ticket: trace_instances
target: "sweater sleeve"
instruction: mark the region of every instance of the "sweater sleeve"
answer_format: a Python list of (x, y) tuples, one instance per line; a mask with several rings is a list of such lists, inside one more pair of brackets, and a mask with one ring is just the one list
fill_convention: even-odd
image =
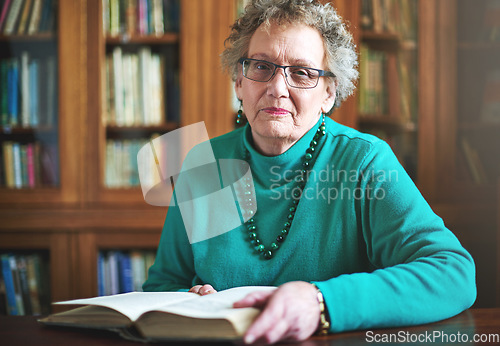
[(143, 285), (143, 291), (185, 291), (192, 287), (195, 276), (194, 264), (192, 250), (187, 236), (178, 206), (170, 206), (167, 214), (156, 256), (154, 264), (150, 267), (147, 280)]
[(365, 192), (365, 198), (356, 202), (356, 211), (359, 219), (357, 229), (361, 234), (366, 246), (368, 259), (375, 269), (371, 272), (346, 274), (324, 281), (315, 283), (323, 292), (331, 320), (331, 332), (388, 327), (404, 326), (428, 323), (451, 317), (470, 307), (476, 299), (475, 266), (472, 258), (429, 206), (386, 143), (377, 141), (361, 167), (359, 185)]

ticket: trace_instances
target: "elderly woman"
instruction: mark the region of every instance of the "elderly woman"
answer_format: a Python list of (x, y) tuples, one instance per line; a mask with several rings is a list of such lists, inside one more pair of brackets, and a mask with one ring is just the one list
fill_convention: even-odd
[[(263, 310), (245, 334), (245, 342), (275, 342), (281, 340), (303, 340), (318, 330), (332, 332), (427, 323), (450, 317), (471, 306), (475, 299), (475, 270), (472, 258), (430, 208), (385, 142), (341, 125), (324, 116), (352, 93), (357, 76), (355, 46), (340, 17), (332, 7), (313, 0), (253, 0), (235, 23), (222, 56), (222, 63), (235, 79), (235, 89), (248, 121), (248, 125), (210, 141), (216, 158), (245, 159), (251, 167), (258, 206), (256, 214), (238, 229), (194, 244), (189, 243), (178, 208), (174, 206), (169, 209), (155, 264), (151, 267), (144, 291), (189, 290), (203, 295), (236, 286), (255, 285), (279, 286), (275, 291), (255, 293), (236, 303), (236, 307), (255, 306)], [(320, 303), (323, 296), (326, 308)]]

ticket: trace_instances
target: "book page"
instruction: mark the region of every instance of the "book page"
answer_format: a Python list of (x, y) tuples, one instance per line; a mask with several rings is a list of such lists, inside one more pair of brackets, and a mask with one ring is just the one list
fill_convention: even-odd
[(251, 292), (260, 291), (271, 291), (276, 289), (276, 287), (266, 286), (242, 286), (220, 291), (216, 293), (203, 296), (191, 300), (183, 301), (178, 304), (169, 304), (171, 305), (156, 308), (155, 311), (166, 312), (190, 317), (197, 318), (227, 318), (232, 314), (237, 313), (238, 309), (233, 308), (233, 303), (243, 298)]
[(127, 293), (115, 295), (65, 301), (54, 303), (60, 305), (90, 305), (106, 307), (117, 311), (128, 317), (132, 322), (138, 319), (143, 313), (173, 304), (180, 303), (201, 297), (195, 293), (181, 292), (130, 292), (132, 293)]

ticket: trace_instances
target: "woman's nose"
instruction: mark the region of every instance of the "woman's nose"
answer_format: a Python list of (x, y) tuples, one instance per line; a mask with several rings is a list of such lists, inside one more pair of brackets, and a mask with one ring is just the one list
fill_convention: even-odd
[(268, 82), (268, 93), (275, 97), (288, 97), (289, 94), (288, 87), (286, 71), (282, 68), (278, 68), (275, 73), (273, 77)]

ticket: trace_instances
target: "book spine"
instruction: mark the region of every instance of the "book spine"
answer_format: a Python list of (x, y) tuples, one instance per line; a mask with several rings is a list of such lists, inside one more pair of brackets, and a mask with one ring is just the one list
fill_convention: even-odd
[(31, 299), (28, 278), (26, 259), (25, 256), (21, 255), (20, 256), (16, 256), (16, 260), (19, 276), (20, 289), (21, 297), (23, 302), (24, 312), (25, 315), (32, 315)]
[(31, 255), (26, 257), (27, 269), (28, 282), (29, 290), (30, 302), (32, 310), (32, 315), (41, 315), (42, 313), (40, 301), (39, 296), (39, 288), (40, 284), (37, 277), (36, 271), (38, 267), (36, 263), (39, 257), (38, 255)]
[(17, 34), (21, 35), (25, 33), (27, 30), (27, 26), (29, 15), (31, 10), (32, 0), (24, 0), (24, 4), (21, 11), (20, 16), (19, 24), (17, 30)]
[(42, 13), (42, 0), (34, 0), (31, 17), (29, 22), (27, 31), (28, 35), (32, 35), (38, 32)]
[(139, 125), (143, 124), (142, 120), (143, 118), (141, 112), (140, 87), (139, 64), (139, 58), (138, 54), (134, 54), (131, 56), (132, 62), (131, 60), (132, 73), (131, 71), (132, 85), (132, 90), (134, 102), (134, 124)]
[[(0, 13), (0, 30), (1, 30), (2, 30), (5, 23), (8, 11), (10, 6), (11, 0), (6, 0), (3, 4), (3, 6)], [(2, 31), (0, 31), (1, 33)]]
[(118, 0), (110, 0), (110, 7), (109, 11), (110, 15), (110, 32), (109, 32), (111, 36), (115, 36), (119, 35), (120, 31), (120, 1)]
[(116, 180), (114, 172), (114, 166), (115, 168), (114, 161), (114, 141), (112, 140), (107, 140), (106, 142), (106, 146), (105, 169), (105, 186), (108, 188), (115, 187), (116, 185)]
[(9, 64), (8, 77), (8, 106), (10, 122), (10, 126), (15, 126), (19, 125), (18, 105), (19, 93), (19, 70), (18, 63), (16, 59), (12, 59)]
[(13, 156), (14, 178), (14, 184), (16, 188), (22, 188), (22, 179), (21, 158), (21, 152), (20, 145), (18, 142), (14, 142), (13, 145)]
[(14, 0), (7, 15), (5, 26), (3, 31), (5, 35), (10, 35), (14, 33), (19, 17), (22, 7), (23, 1), (21, 0), (16, 1)]
[(32, 60), (29, 66), (29, 71), (28, 75), (29, 83), (29, 117), (29, 121), (31, 126), (36, 127), (40, 125), (39, 116), (39, 92), (38, 88), (39, 82), (39, 60)]
[(121, 123), (126, 126), (130, 126), (134, 125), (134, 113), (133, 115), (134, 107), (133, 90), (132, 61), (131, 54), (124, 54), (122, 59), (123, 75), (123, 100), (124, 104), (123, 111), (123, 120)]
[(109, 266), (110, 288), (110, 294), (118, 294), (119, 292), (119, 281), (118, 260), (118, 252), (116, 251), (110, 251), (108, 255)]
[(30, 106), (29, 101), (30, 101), (29, 76), (29, 59), (28, 52), (25, 51), (21, 53), (21, 96), (21, 125), (24, 127), (30, 127), (30, 115), (29, 111)]
[(28, 182), (28, 186), (32, 188), (36, 186), (35, 170), (34, 153), (34, 148), (33, 143), (29, 143), (28, 142), (26, 152), (27, 150), (27, 166)]
[(47, 32), (49, 29), (49, 24), (51, 20), (50, 17), (52, 16), (53, 10), (52, 0), (44, 0), (44, 2), (42, 8), (42, 13), (39, 26), (39, 32)]
[(15, 186), (14, 170), (13, 147), (13, 143), (9, 141), (5, 141), (7, 142), (3, 142), (3, 156), (5, 176), (5, 186), (9, 188), (14, 188)]
[(28, 165), (27, 160), (28, 162), (27, 155), (27, 145), (23, 144), (20, 144), (20, 148), (21, 166), (21, 171), (22, 187), (27, 187), (29, 183), (28, 182)]
[(164, 27), (163, 6), (163, 1), (161, 0), (152, 0), (154, 24), (154, 34), (156, 35), (160, 35), (164, 34)]
[(10, 257), (9, 255), (9, 262), (14, 284), (15, 298), (17, 308), (18, 312), (18, 315), (23, 315), (25, 314), (21, 290), (21, 286), (18, 268), (17, 269), (17, 264), (15, 256), (11, 255)]
[(8, 255), (5, 254), (1, 256), (2, 270), (3, 278), (5, 286), (7, 302), (7, 311), (8, 315), (19, 315), (18, 307), (17, 307), (15, 290), (14, 281), (10, 265), (10, 260)]
[(139, 52), (139, 72), (140, 94), (140, 100), (142, 112), (142, 123), (146, 125), (149, 123), (149, 119), (151, 111), (151, 103), (149, 102), (149, 98), (151, 94), (150, 85), (150, 72), (151, 52), (149, 48), (142, 48)]
[(40, 147), (40, 143), (38, 142), (34, 142), (33, 145), (33, 160), (34, 164), (35, 180), (35, 186), (41, 186), (42, 184), (41, 172)]
[(126, 31), (129, 36), (134, 36), (137, 32), (137, 0), (127, 0), (126, 7), (125, 15), (126, 17), (125, 22), (126, 20)]
[(46, 61), (46, 74), (47, 78), (46, 83), (46, 108), (45, 112), (46, 116), (46, 124), (49, 126), (54, 126), (56, 122), (56, 116), (57, 108), (56, 104), (57, 86), (56, 75), (57, 77), (57, 71), (56, 62), (54, 57), (49, 57)]
[(8, 81), (8, 60), (3, 58), (0, 62), (0, 126), (10, 126), (9, 118), (8, 105), (9, 86)]
[(134, 291), (132, 273), (131, 260), (129, 254), (125, 253), (119, 253), (119, 267), (120, 289), (120, 293), (126, 293)]
[(130, 255), (131, 259), (132, 272), (133, 282), (133, 290), (138, 292), (142, 291), (142, 285), (145, 281), (146, 277), (145, 270), (144, 257), (142, 253), (138, 251), (132, 251)]
[(139, 7), (139, 16), (138, 14), (139, 20), (139, 34), (143, 35), (147, 35), (148, 33), (148, 25), (149, 27), (148, 20), (148, 4), (147, 0), (138, 0), (139, 2), (138, 9)]
[(116, 123), (119, 127), (124, 125), (124, 97), (123, 74), (123, 66), (122, 51), (120, 47), (116, 47), (113, 51), (113, 72), (114, 80), (115, 102), (115, 107)]
[(105, 273), (104, 264), (104, 255), (101, 251), (98, 253), (97, 266), (97, 270), (98, 290), (98, 296), (103, 296), (105, 295), (104, 278), (104, 271)]

